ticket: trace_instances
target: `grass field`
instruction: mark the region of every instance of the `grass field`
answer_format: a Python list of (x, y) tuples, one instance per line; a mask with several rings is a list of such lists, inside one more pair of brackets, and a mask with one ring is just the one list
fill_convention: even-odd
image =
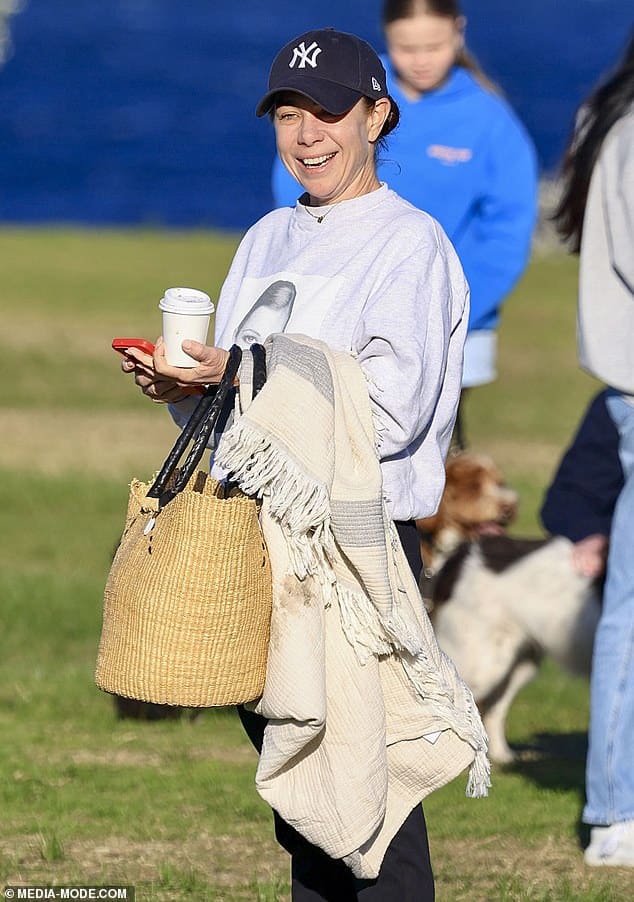
[[(135, 884), (138, 900), (288, 900), (287, 858), (273, 843), (270, 813), (253, 788), (255, 757), (231, 710), (208, 711), (197, 719), (148, 723), (116, 720), (110, 700), (93, 686), (93, 670), (100, 625), (102, 588), (121, 525), (130, 475), (149, 476), (170, 446), (175, 433), (164, 411), (141, 397), (121, 374), (109, 343), (114, 334), (139, 334), (153, 339), (159, 330), (158, 300), (167, 285), (192, 284), (216, 296), (236, 243), (235, 237), (192, 232), (137, 232), (24, 231), (0, 229), (3, 325), (0, 341), (5, 376), (0, 382), (3, 441), (0, 445), (0, 819), (0, 883)], [(510, 739), (523, 749), (520, 764), (494, 773), (494, 787), (488, 800), (465, 800), (462, 777), (425, 802), (440, 902), (620, 902), (634, 896), (634, 879), (628, 871), (596, 872), (584, 868), (579, 847), (588, 686), (548, 665), (516, 701), (510, 719)], [(542, 492), (595, 384), (577, 370), (574, 342), (576, 262), (562, 255), (537, 257), (506, 308), (500, 339), (500, 379), (467, 399), (466, 426), (472, 446), (491, 452), (522, 495), (517, 533), (539, 532), (537, 513)]]

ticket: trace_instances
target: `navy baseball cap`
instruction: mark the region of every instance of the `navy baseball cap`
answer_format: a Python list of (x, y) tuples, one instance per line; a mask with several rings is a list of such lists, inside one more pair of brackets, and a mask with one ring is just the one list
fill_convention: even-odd
[(376, 100), (388, 96), (385, 70), (377, 54), (369, 44), (355, 35), (328, 28), (304, 33), (288, 43), (275, 57), (269, 75), (268, 90), (256, 108), (256, 115), (260, 117), (268, 113), (274, 104), (275, 94), (284, 91), (292, 91), (304, 95), (333, 115), (341, 115), (349, 111), (363, 96)]

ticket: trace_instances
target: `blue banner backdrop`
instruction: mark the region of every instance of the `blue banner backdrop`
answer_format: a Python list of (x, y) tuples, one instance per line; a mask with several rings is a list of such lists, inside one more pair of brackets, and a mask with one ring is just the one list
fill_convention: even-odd
[[(264, 88), (271, 58), (283, 43), (306, 29), (331, 25), (359, 33), (380, 50), (384, 49), (379, 22), (381, 0), (321, 0), (317, 14), (295, 0), (243, 0), (242, 4), (208, 0), (28, 0), (9, 21), (14, 52), (0, 69), (0, 220), (18, 222), (136, 223), (243, 229), (271, 207), (270, 168), (274, 149), (271, 125), (254, 117), (254, 106)], [(543, 171), (552, 171), (558, 162), (578, 101), (616, 59), (632, 25), (631, 0), (536, 0), (520, 5), (503, 0), (464, 0), (469, 45), (491, 76), (502, 86), (535, 139)], [(0, 0), (0, 12), (16, 5), (17, 0)]]

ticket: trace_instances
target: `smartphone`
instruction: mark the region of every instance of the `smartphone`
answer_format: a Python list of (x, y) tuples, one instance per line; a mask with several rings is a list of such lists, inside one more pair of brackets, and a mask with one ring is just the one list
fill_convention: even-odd
[(125, 356), (129, 348), (136, 348), (150, 355), (154, 353), (155, 348), (153, 343), (147, 340), (140, 338), (115, 338), (112, 342), (112, 348)]
[[(126, 357), (128, 349), (132, 348), (136, 348), (150, 355), (154, 353), (155, 347), (153, 343), (145, 339), (139, 338), (115, 338), (112, 342), (112, 348)], [(205, 388), (202, 386), (192, 386), (183, 390), (186, 394), (201, 395), (205, 394)]]

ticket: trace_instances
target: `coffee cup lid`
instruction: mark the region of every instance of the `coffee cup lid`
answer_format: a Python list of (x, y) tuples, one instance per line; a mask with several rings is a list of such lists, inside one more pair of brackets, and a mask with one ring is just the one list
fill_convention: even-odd
[(207, 294), (199, 290), (185, 287), (174, 287), (166, 290), (163, 297), (159, 303), (159, 309), (165, 312), (174, 313), (196, 315), (209, 314), (214, 311), (214, 305)]

